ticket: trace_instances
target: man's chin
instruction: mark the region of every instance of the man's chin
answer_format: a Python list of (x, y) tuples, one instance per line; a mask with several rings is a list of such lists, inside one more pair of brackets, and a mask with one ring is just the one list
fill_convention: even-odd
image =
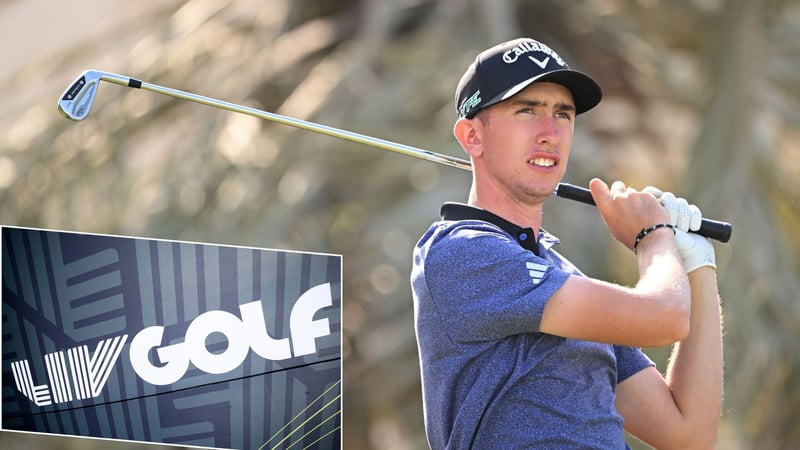
[(532, 186), (529, 190), (528, 195), (533, 199), (537, 199), (540, 203), (544, 201), (551, 197), (557, 185), (558, 184), (545, 184), (543, 185)]
[(538, 205), (543, 203), (552, 196), (553, 190), (545, 188), (538, 188), (534, 190), (529, 190), (526, 194), (526, 203), (533, 205)]

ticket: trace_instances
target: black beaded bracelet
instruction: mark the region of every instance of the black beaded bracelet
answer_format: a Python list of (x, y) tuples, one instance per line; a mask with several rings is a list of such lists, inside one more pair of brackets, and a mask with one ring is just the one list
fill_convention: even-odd
[(638, 245), (645, 236), (654, 231), (660, 228), (668, 227), (668, 228), (672, 229), (673, 233), (676, 233), (674, 225), (667, 223), (660, 223), (662, 224), (657, 224), (647, 228), (643, 228), (637, 235), (633, 247), (633, 251), (636, 255)]

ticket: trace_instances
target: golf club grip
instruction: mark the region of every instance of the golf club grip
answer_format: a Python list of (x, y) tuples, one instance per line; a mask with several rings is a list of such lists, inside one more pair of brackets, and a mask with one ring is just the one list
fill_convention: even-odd
[[(729, 241), (732, 233), (732, 226), (730, 223), (712, 220), (703, 218), (701, 223), (701, 227), (695, 232), (701, 235), (724, 243)], [(590, 190), (582, 187), (560, 182), (555, 192), (558, 197), (564, 198), (577, 201), (591, 205), (595, 205), (595, 203)]]

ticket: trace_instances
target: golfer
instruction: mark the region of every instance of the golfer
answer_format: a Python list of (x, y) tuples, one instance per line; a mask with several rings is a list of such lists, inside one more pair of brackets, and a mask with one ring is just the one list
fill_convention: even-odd
[[(541, 228), (544, 203), (564, 176), (572, 146), (576, 117), (601, 102), (601, 89), (588, 75), (572, 70), (550, 46), (524, 37), (482, 51), (457, 84), (455, 137), (471, 159), (474, 175), (466, 204), (445, 203), (440, 220), (432, 224), (415, 247), (411, 280), (414, 294), (415, 324), (420, 357), (426, 431), (431, 449), (627, 449), (625, 430), (658, 449), (714, 448), (721, 413), (722, 377), (721, 320), (714, 249), (707, 239), (689, 231), (699, 229), (702, 213), (684, 200), (650, 187), (638, 191), (619, 182), (590, 181), (590, 190), (610, 234), (632, 251), (639, 267), (638, 281), (632, 288), (588, 277), (553, 249), (558, 239)], [(655, 347), (673, 345), (673, 353), (664, 376), (639, 347)]]

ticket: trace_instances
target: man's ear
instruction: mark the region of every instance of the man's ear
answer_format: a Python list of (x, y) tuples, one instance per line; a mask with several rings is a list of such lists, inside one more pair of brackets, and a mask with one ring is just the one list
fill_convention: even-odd
[(454, 135), (466, 153), (473, 157), (480, 155), (482, 151), (479, 129), (475, 128), (480, 124), (476, 123), (479, 119), (473, 119), (459, 118), (454, 125)]

